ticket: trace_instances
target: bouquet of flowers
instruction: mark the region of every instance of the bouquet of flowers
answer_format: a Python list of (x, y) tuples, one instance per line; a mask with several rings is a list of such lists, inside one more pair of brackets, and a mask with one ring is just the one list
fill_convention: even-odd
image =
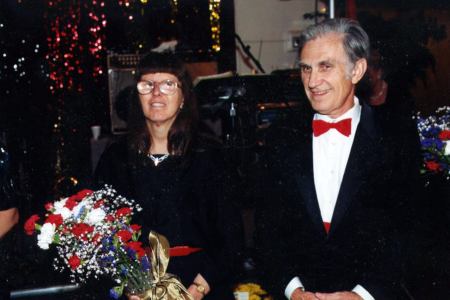
[[(130, 294), (142, 294), (146, 291), (150, 291), (144, 299), (172, 299), (159, 297), (155, 291), (159, 286), (163, 285), (167, 288), (168, 284), (164, 282), (170, 274), (165, 274), (161, 267), (160, 258), (156, 253), (164, 252), (160, 241), (165, 240), (168, 255), (168, 243), (163, 236), (153, 233), (149, 234), (153, 241), (152, 248), (152, 256), (155, 266), (152, 265), (139, 239), (141, 232), (141, 226), (131, 223), (131, 218), (134, 213), (141, 210), (138, 204), (119, 195), (110, 186), (106, 186), (98, 191), (83, 190), (70, 197), (45, 205), (46, 212), (43, 224), (38, 222), (41, 218), (37, 215), (31, 216), (24, 225), (26, 233), (31, 235), (37, 232), (38, 246), (43, 249), (49, 249), (50, 245), (55, 245), (58, 255), (54, 259), (53, 266), (58, 271), (69, 270), (71, 281), (75, 283), (83, 283), (92, 278), (97, 278), (102, 275), (107, 275), (113, 278), (118, 285), (110, 289), (110, 296), (116, 299), (120, 297), (126, 288)], [(180, 290), (185, 291), (184, 286), (177, 286), (178, 282), (170, 282), (171, 285), (175, 284), (175, 293)], [(189, 299), (189, 295), (184, 298), (180, 297), (175, 299)], [(168, 262), (168, 257), (163, 257), (164, 261)]]
[(450, 106), (445, 106), (437, 109), (434, 114), (424, 118), (419, 111), (414, 119), (416, 119), (423, 153), (423, 167), (421, 171), (422, 174), (436, 174), (441, 173), (448, 179), (450, 179)]
[(242, 283), (237, 285), (234, 291), (235, 297), (236, 300), (271, 300), (273, 299), (259, 284), (250, 282), (248, 283)]

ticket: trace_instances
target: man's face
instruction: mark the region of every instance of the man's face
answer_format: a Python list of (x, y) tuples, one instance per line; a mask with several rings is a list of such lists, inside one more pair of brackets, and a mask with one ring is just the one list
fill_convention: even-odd
[(366, 68), (360, 69), (361, 60), (364, 60), (363, 65), (367, 64), (363, 58), (353, 66), (350, 62), (344, 50), (342, 42), (342, 34), (331, 33), (310, 41), (305, 44), (300, 55), (301, 78), (308, 98), (314, 110), (321, 114), (327, 115), (332, 118), (336, 118), (342, 115), (352, 107), (354, 103), (354, 93), (355, 85), (361, 78)]

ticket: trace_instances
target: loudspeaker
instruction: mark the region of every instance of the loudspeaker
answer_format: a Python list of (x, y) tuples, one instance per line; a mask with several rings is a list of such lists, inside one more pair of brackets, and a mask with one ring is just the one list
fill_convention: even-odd
[(126, 133), (127, 129), (126, 118), (128, 111), (127, 112), (129, 98), (135, 86), (134, 71), (140, 56), (133, 54), (113, 54), (107, 56), (108, 74), (109, 97), (110, 111), (111, 132), (114, 134), (121, 134)]

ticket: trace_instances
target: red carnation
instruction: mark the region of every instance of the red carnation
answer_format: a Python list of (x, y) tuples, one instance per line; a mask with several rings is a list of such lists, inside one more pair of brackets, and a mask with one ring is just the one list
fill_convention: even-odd
[(80, 264), (80, 262), (81, 262), (79, 257), (75, 254), (68, 259), (69, 266), (70, 264), (71, 269), (75, 270)]
[(140, 258), (145, 255), (145, 250), (141, 247), (142, 243), (137, 241), (133, 241), (128, 243), (127, 244), (128, 247), (136, 252), (139, 258)]
[(128, 242), (132, 237), (132, 233), (127, 230), (121, 230), (119, 231), (118, 231), (116, 235), (120, 238), (122, 242)]
[(84, 189), (84, 190), (78, 192), (77, 194), (70, 196), (68, 200), (66, 201), (71, 201), (69, 202), (75, 201), (79, 202), (80, 201), (85, 197), (93, 193), (93, 191), (88, 189)]
[(104, 199), (102, 199), (98, 201), (94, 204), (94, 209), (97, 208), (101, 207), (104, 203)]
[(75, 236), (80, 237), (81, 235), (85, 235), (88, 233), (92, 232), (94, 229), (94, 227), (84, 223), (78, 223), (80, 224), (75, 224), (72, 229), (72, 232)]
[(51, 210), (53, 207), (53, 203), (49, 202), (45, 204), (45, 209), (47, 210)]
[(141, 228), (141, 226), (136, 224), (132, 224), (131, 226), (130, 224), (130, 228), (134, 231), (132, 232), (138, 232)]
[(41, 218), (36, 214), (34, 215), (33, 215), (26, 221), (24, 225), (24, 229), (27, 235), (31, 235), (34, 233), (35, 229), (36, 221), (37, 221)]
[(50, 214), (45, 221), (45, 223), (48, 223), (55, 224), (55, 226), (58, 226), (62, 224), (63, 220), (62, 216), (59, 214)]
[(75, 198), (70, 197), (66, 202), (64, 206), (65, 207), (69, 209), (70, 210), (72, 210), (78, 203), (79, 202), (74, 199)]
[(442, 140), (450, 140), (450, 130), (444, 130), (439, 133), (439, 138)]
[(94, 244), (98, 244), (99, 240), (100, 242), (101, 236), (98, 232), (97, 234), (96, 234), (92, 237), (92, 241)]
[(426, 164), (426, 168), (432, 171), (436, 171), (435, 172), (439, 170), (440, 168), (440, 167), (439, 163), (438, 163), (434, 161), (427, 161)]
[(84, 189), (80, 191), (76, 194), (76, 195), (79, 200), (81, 200), (87, 196), (93, 193), (93, 191), (88, 189)]
[(113, 222), (115, 220), (114, 216), (110, 215), (108, 215), (107, 214), (106, 219), (108, 222)]
[(125, 208), (121, 208), (117, 210), (116, 215), (117, 217), (126, 216), (130, 214), (131, 214), (132, 210), (130, 207), (123, 207)]
[(62, 230), (61, 228), (61, 233), (64, 234), (68, 233), (69, 231), (70, 233), (70, 229), (66, 226), (63, 226)]

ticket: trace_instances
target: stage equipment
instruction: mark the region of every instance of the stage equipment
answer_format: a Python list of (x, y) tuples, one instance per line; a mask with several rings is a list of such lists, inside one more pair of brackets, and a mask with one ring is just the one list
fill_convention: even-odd
[(66, 285), (54, 286), (42, 288), (34, 288), (26, 289), (11, 291), (10, 296), (11, 299), (27, 298), (32, 297), (44, 296), (57, 295), (59, 294), (71, 292), (76, 290), (79, 289), (79, 285), (73, 284), (69, 284), (71, 285)]
[(201, 119), (215, 120), (219, 118), (222, 124), (221, 137), (226, 146), (239, 148), (252, 147), (257, 141), (256, 134), (257, 130), (266, 127), (284, 115), (289, 113), (293, 110), (301, 109), (306, 102), (298, 70), (280, 70), (268, 75), (229, 76), (222, 78), (213, 77), (200, 80), (194, 88), (199, 102)]
[[(250, 60), (257, 66), (258, 70), (262, 73), (266, 73), (259, 61), (257, 60), (251, 52), (250, 50), (250, 46), (249, 45), (245, 45), (240, 36), (236, 33), (235, 32), (235, 37), (240, 45), (241, 48)], [(256, 71), (255, 69), (254, 71)]]
[(111, 123), (111, 132), (114, 134), (118, 134), (125, 133), (127, 129), (126, 118), (127, 120), (127, 103), (132, 94), (132, 92), (135, 88), (134, 71), (139, 60), (140, 56), (136, 54), (112, 54), (107, 57), (108, 76), (109, 96), (110, 119)]

